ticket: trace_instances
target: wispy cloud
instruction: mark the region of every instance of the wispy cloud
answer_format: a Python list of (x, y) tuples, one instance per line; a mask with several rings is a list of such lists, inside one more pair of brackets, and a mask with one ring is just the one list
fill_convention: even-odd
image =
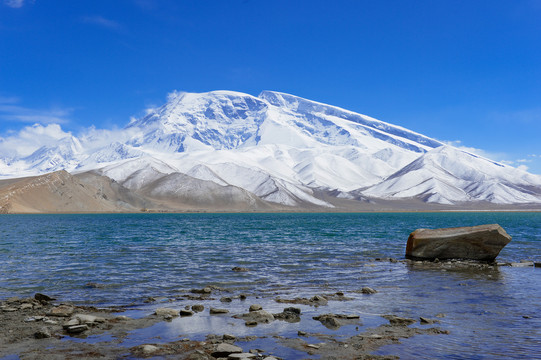
[(489, 118), (498, 122), (507, 123), (512, 123), (533, 124), (537, 124), (541, 122), (541, 108), (534, 108), (530, 109), (526, 109), (513, 111), (503, 112), (494, 112), (489, 114)]
[(13, 8), (20, 8), (25, 4), (25, 0), (4, 0), (3, 2), (5, 6), (7, 6)]
[(48, 146), (55, 144), (61, 139), (71, 135), (71, 133), (63, 131), (59, 124), (50, 124), (46, 125), (34, 124), (34, 125), (25, 127), (19, 131), (11, 134), (3, 138), (0, 137), (0, 157), (5, 158), (27, 156), (31, 154), (40, 147), (45, 145)]
[(69, 117), (72, 113), (72, 109), (62, 108), (40, 109), (33, 109), (20, 105), (20, 99), (13, 97), (0, 97), (0, 120), (18, 122), (46, 124), (53, 124), (51, 123), (63, 124), (69, 122)]
[(122, 25), (116, 21), (97, 15), (98, 16), (86, 16), (81, 19), (83, 23), (91, 24), (94, 25), (111, 30), (120, 31), (124, 29)]

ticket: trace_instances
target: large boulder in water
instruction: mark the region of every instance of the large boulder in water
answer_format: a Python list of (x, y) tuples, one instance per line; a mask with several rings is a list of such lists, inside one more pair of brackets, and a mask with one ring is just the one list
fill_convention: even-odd
[(418, 229), (411, 233), (408, 239), (406, 249), (406, 258), (411, 259), (429, 260), (440, 259), (466, 259), (482, 261), (493, 261), (498, 255), (502, 248), (510, 242), (511, 238), (503, 228), (497, 224), (489, 224), (470, 227), (466, 227), (435, 229)]

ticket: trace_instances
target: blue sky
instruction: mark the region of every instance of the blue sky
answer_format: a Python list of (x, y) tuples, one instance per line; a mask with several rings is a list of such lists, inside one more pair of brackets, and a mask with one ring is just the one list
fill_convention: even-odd
[(0, 137), (18, 136), (22, 129), (36, 123), (44, 125), (57, 124), (76, 135), (91, 126), (98, 128), (124, 127), (132, 116), (141, 116), (146, 108), (161, 105), (172, 90), (199, 92), (214, 90), (234, 90), (257, 95), (263, 90), (276, 90), (335, 105), (399, 125), (435, 138), (473, 149), (495, 160), (503, 160), (515, 166), (527, 166), (531, 172), (541, 174), (541, 0), (425, 0), (334, 1), (192, 0), (94, 0), (90, 1), (0, 0)]

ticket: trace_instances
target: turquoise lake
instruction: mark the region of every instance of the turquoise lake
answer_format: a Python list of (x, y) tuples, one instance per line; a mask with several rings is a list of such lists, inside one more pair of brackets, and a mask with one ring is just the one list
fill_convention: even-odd
[[(389, 262), (388, 258), (403, 260), (406, 241), (410, 232), (418, 228), (436, 228), (498, 223), (514, 238), (497, 257), (497, 262), (541, 261), (541, 213), (501, 212), (457, 212), (453, 213), (391, 213), (172, 214), (16, 215), (0, 215), (0, 299), (16, 296), (30, 296), (39, 291), (65, 301), (98, 306), (126, 306), (135, 313), (148, 313), (157, 305), (144, 303), (147, 298), (170, 298), (209, 285), (218, 286), (231, 294), (252, 293), (265, 308), (281, 310), (284, 306), (275, 302), (275, 297), (292, 298), (341, 291), (354, 299), (344, 302), (330, 302), (326, 309), (302, 308), (308, 315), (328, 312), (359, 313), (364, 326), (378, 326), (382, 321), (380, 315), (389, 313), (410, 317), (446, 315), (438, 326), (449, 331), (449, 335), (417, 336), (380, 349), (375, 354), (398, 355), (402, 358), (479, 359), (541, 359), (541, 268), (501, 266), (478, 270), (453, 270), (412, 265), (404, 262)], [(200, 317), (190, 325), (174, 324), (175, 330), (195, 339), (211, 332), (243, 332), (243, 328), (230, 330), (225, 323), (214, 323)], [(300, 324), (257, 326), (258, 333), (295, 333), (301, 325), (332, 334), (331, 330), (308, 320)], [(377, 294), (366, 296), (355, 292), (366, 285), (378, 290)], [(166, 341), (173, 325), (153, 329)], [(355, 328), (342, 327), (335, 334), (342, 336), (354, 336)], [(234, 266), (249, 268), (249, 272), (232, 272)]]

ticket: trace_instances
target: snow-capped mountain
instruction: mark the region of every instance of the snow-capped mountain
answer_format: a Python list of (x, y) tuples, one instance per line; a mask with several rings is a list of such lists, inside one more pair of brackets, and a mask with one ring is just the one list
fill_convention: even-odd
[(264, 202), (286, 206), (336, 207), (344, 200), (365, 201), (417, 199), (425, 202), (451, 205), (478, 202), (501, 204), (541, 203), (541, 177), (462, 151), (410, 130), (340, 108), (277, 92), (263, 91), (258, 97), (231, 91), (215, 91), (207, 93), (172, 93), (166, 104), (131, 122), (112, 141), (79, 139), (71, 135), (60, 140), (55, 146), (39, 149), (29, 156), (0, 161), (0, 176), (5, 177), (44, 173), (61, 169), (76, 173), (91, 171), (110, 178), (139, 195), (159, 199), (175, 199), (192, 204), (198, 196), (208, 208), (214, 200), (226, 207), (243, 203), (261, 207)]

